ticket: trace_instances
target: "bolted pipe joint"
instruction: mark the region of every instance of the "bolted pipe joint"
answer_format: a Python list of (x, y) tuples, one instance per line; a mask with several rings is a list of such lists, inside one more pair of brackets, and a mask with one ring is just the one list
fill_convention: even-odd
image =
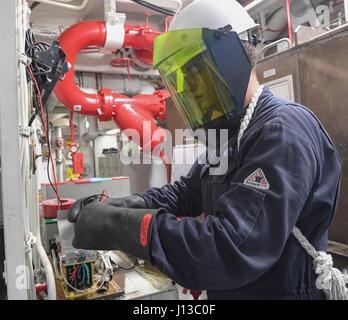
[(102, 102), (102, 107), (97, 109), (98, 113), (98, 117), (100, 121), (108, 121), (113, 119), (115, 109), (114, 100), (114, 94), (112, 90), (107, 88), (102, 88), (99, 92)]

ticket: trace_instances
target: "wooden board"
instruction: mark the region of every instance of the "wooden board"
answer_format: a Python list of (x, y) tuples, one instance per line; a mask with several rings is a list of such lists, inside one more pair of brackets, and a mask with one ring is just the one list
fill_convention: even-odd
[(57, 300), (90, 300), (107, 299), (111, 299), (116, 298), (124, 294), (125, 282), (125, 274), (122, 272), (119, 272), (115, 273), (112, 280), (109, 285), (109, 289), (104, 293), (99, 294), (98, 292), (78, 298), (66, 298), (64, 292), (64, 288), (63, 290), (64, 283), (63, 281), (56, 278)]

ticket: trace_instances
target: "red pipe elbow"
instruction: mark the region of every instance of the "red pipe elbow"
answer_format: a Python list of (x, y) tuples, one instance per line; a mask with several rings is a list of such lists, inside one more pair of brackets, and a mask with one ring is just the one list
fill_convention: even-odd
[(106, 29), (105, 22), (101, 21), (86, 21), (75, 25), (65, 31), (58, 39), (63, 50), (67, 55), (67, 60), (71, 66), (70, 70), (66, 73), (63, 81), (59, 81), (56, 86), (54, 92), (58, 99), (67, 107), (72, 111), (89, 115), (98, 115), (97, 108), (101, 109), (103, 105), (103, 102), (99, 94), (89, 94), (81, 91), (75, 82), (74, 68), (76, 57), (82, 49), (92, 46), (104, 47), (106, 39)]
[[(87, 115), (93, 115), (98, 116), (100, 120), (105, 121), (113, 119), (121, 130), (131, 129), (135, 129), (139, 134), (140, 139), (139, 143), (145, 149), (149, 146), (153, 149), (166, 138), (164, 130), (157, 127), (154, 118), (164, 119), (165, 115), (165, 104), (164, 100), (170, 95), (165, 91), (158, 91), (151, 95), (141, 95), (131, 98), (114, 92), (110, 89), (102, 89), (98, 94), (89, 94), (81, 91), (75, 82), (74, 66), (76, 58), (81, 50), (90, 46), (104, 47), (107, 40), (107, 28), (105, 22), (101, 21), (86, 21), (77, 24), (66, 30), (59, 38), (60, 44), (67, 56), (67, 60), (71, 66), (70, 70), (66, 74), (64, 80), (58, 82), (55, 88), (55, 93), (58, 99), (72, 111)], [(125, 30), (125, 39), (120, 39), (123, 43), (123, 47), (131, 46), (136, 52), (138, 58), (142, 59), (141, 61), (148, 64), (152, 64), (153, 46), (154, 39), (161, 33), (149, 27), (146, 23), (144, 26), (136, 26), (128, 25), (124, 26)], [(145, 127), (150, 129), (150, 134), (147, 134), (144, 130)], [(117, 33), (113, 36), (117, 37)]]

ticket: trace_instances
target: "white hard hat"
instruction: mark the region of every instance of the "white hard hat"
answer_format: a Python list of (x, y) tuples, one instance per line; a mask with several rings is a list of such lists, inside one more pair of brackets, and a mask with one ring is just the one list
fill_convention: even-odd
[(175, 15), (168, 31), (172, 31), (184, 29), (202, 28), (217, 29), (230, 25), (242, 40), (248, 40), (248, 36), (247, 31), (253, 29), (258, 26), (250, 16), (241, 4), (234, 0), (195, 0)]

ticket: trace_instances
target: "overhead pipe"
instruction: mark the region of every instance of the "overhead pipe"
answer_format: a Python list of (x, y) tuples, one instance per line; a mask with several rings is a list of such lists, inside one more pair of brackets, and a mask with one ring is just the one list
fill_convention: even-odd
[(292, 21), (291, 8), (291, 0), (286, 0), (286, 10), (287, 14), (288, 28), (288, 34), (291, 45), (292, 48), (294, 45), (293, 25)]
[[(157, 126), (154, 119), (164, 119), (166, 110), (165, 105), (165, 101), (169, 96), (168, 92), (163, 90), (154, 92), (153, 94), (147, 95), (141, 94), (131, 98), (125, 95), (118, 93), (106, 88), (102, 89), (96, 94), (84, 93), (75, 83), (74, 65), (77, 56), (81, 50), (90, 46), (95, 46), (113, 51), (127, 47), (132, 47), (138, 58), (143, 64), (152, 64), (153, 48), (154, 39), (161, 33), (147, 25), (125, 25), (121, 15), (121, 20), (116, 24), (109, 24), (103, 21), (86, 21), (76, 24), (65, 31), (59, 38), (60, 45), (67, 55), (67, 60), (71, 66), (70, 70), (65, 74), (65, 78), (56, 85), (55, 89), (55, 93), (58, 99), (68, 108), (72, 111), (82, 114), (96, 116), (102, 121), (108, 121), (114, 119), (117, 125), (121, 130), (130, 129), (134, 129), (140, 134), (140, 143), (143, 148), (151, 146), (152, 149), (165, 139), (165, 131)], [(144, 134), (143, 129), (144, 121), (147, 121), (150, 125), (152, 137), (157, 136), (151, 141), (144, 141)]]
[[(61, 8), (70, 10), (79, 11), (83, 10), (87, 7), (89, 0), (83, 0), (81, 4), (79, 5), (74, 5), (60, 2), (51, 0), (35, 0), (35, 2), (44, 4)], [(67, 2), (73, 2), (71, 1), (64, 1)]]

